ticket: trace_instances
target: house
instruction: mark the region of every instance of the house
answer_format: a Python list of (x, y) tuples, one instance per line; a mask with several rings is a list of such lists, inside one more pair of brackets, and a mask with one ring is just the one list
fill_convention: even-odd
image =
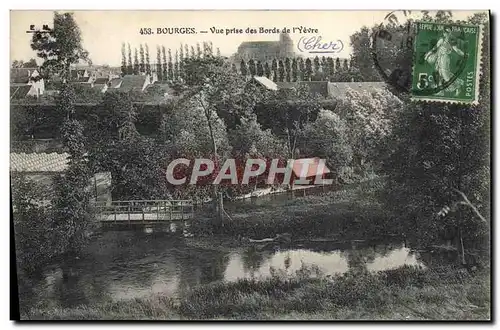
[(120, 78), (112, 78), (108, 83), (108, 88), (111, 89), (119, 89), (121, 86), (123, 82), (124, 81)]
[(70, 73), (70, 80), (72, 81), (76, 81), (80, 78), (87, 78), (91, 76), (88, 70), (86, 69), (72, 69)]
[(94, 80), (92, 88), (101, 92), (101, 93), (105, 93), (107, 90), (109, 86), (108, 85), (109, 81), (108, 78), (98, 78)]
[(120, 86), (118, 87), (120, 91), (127, 92), (133, 91), (142, 92), (146, 89), (147, 86), (151, 84), (151, 79), (150, 75), (126, 75), (122, 77), (122, 82)]
[(315, 179), (318, 177), (324, 179), (330, 179), (331, 173), (332, 173), (325, 163), (321, 161), (321, 159), (317, 157), (313, 158), (306, 158), (298, 159), (294, 160), (292, 170), (292, 186), (297, 185), (295, 182), (297, 180), (306, 180), (310, 182), (307, 185), (311, 185), (318, 184)]
[[(12, 68), (10, 77), (11, 91), (11, 99), (18, 99), (23, 98), (27, 96), (31, 96), (38, 97), (44, 94), (45, 90), (45, 82), (43, 78), (40, 74), (37, 68)], [(23, 92), (27, 90), (26, 94)], [(26, 85), (30, 86), (29, 89)], [(22, 88), (15, 88), (20, 87)]]
[[(50, 153), (10, 153), (10, 171), (12, 175), (21, 174), (46, 188), (47, 193), (41, 196), (41, 200), (47, 202), (51, 202), (44, 196), (49, 196), (53, 188), (53, 180), (56, 175), (64, 175), (69, 165), (69, 153)], [(88, 188), (92, 193), (93, 199), (97, 201), (106, 202), (111, 202), (111, 172), (103, 172), (101, 173), (96, 173), (90, 180)]]

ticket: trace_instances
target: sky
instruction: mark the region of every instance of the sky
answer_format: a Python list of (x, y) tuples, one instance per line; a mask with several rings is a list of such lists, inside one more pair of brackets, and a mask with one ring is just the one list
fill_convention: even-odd
[[(295, 51), (299, 53), (297, 46), (302, 36), (307, 38), (321, 36), (322, 41), (343, 44), (342, 50), (332, 56), (348, 57), (351, 52), (349, 44), (350, 36), (364, 26), (372, 26), (382, 22), (389, 11), (209, 11), (139, 11), (135, 10), (125, 11), (73, 11), (75, 19), (82, 32), (83, 46), (88, 51), (94, 64), (107, 64), (113, 66), (121, 66), (121, 42), (129, 43), (133, 48), (145, 43), (149, 45), (151, 62), (155, 62), (157, 45), (178, 49), (181, 43), (195, 46), (197, 42), (212, 41), (214, 46), (219, 48), (222, 55), (229, 56), (235, 53), (239, 45), (245, 41), (266, 41), (278, 40), (280, 34), (270, 33), (245, 34), (247, 28), (259, 29), (261, 27), (268, 29), (276, 28), (280, 30), (284, 28), (291, 29), (290, 36), (294, 42)], [(28, 60), (37, 56), (30, 48), (31, 34), (26, 32), (32, 24), (39, 28), (46, 24), (52, 27), (53, 11), (11, 11), (10, 52), (11, 60)], [(156, 34), (158, 28), (176, 28), (192, 28), (198, 33), (192, 34)], [(454, 11), (453, 16), (457, 19), (464, 19), (475, 12), (469, 11)], [(156, 33), (152, 35), (140, 34), (141, 28), (150, 28)], [(233, 33), (226, 35), (225, 29), (243, 29), (243, 33)], [(311, 33), (299, 33), (298, 27), (318, 30)], [(210, 28), (224, 29), (224, 34), (212, 34)], [(397, 13), (401, 20), (405, 19), (402, 13)], [(209, 31), (201, 34), (200, 31)]]

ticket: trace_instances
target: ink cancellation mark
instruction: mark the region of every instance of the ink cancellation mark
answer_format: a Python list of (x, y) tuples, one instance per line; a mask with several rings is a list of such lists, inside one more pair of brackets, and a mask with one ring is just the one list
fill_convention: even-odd
[(414, 49), (411, 95), (413, 100), (419, 100), (458, 103), (471, 103), (476, 104), (478, 101), (481, 52), (481, 26), (446, 24), (423, 22), (416, 22), (416, 33)]

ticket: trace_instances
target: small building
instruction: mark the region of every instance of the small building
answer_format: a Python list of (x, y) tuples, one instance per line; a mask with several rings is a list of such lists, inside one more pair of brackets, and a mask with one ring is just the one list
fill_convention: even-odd
[[(47, 197), (53, 189), (53, 180), (56, 175), (63, 175), (69, 165), (69, 153), (50, 153), (10, 153), (10, 170), (11, 174), (22, 174), (27, 178), (47, 188)], [(88, 188), (92, 191), (93, 200), (107, 203), (111, 201), (111, 172), (103, 172), (97, 173), (91, 178)], [(41, 196), (41, 201), (50, 201)]]
[(306, 158), (298, 159), (294, 160), (292, 171), (293, 169), (291, 181), (293, 186), (298, 184), (295, 183), (296, 180), (308, 180), (310, 183), (305, 185), (316, 185), (316, 177), (323, 179), (331, 179), (331, 175), (332, 173), (325, 163), (320, 162), (321, 159), (317, 157), (313, 158)]
[(104, 93), (106, 92), (109, 86), (108, 85), (109, 81), (108, 78), (96, 78), (93, 83), (93, 87), (91, 87), (95, 90), (98, 90), (99, 92)]
[(70, 80), (72, 81), (76, 81), (81, 78), (88, 78), (91, 76), (88, 70), (86, 69), (72, 69), (70, 73)]
[(38, 97), (44, 94), (45, 90), (45, 83), (43, 78), (40, 74), (37, 68), (13, 68), (10, 73), (11, 73), (10, 79), (11, 91), (11, 99), (19, 99), (28, 96)]
[(260, 87), (265, 89), (267, 90), (276, 91), (279, 89), (277, 84), (271, 80), (266, 77), (262, 76), (253, 76), (249, 83), (253, 83)]
[(124, 81), (120, 78), (112, 78), (108, 83), (108, 88), (113, 89), (119, 89), (121, 86), (123, 82)]

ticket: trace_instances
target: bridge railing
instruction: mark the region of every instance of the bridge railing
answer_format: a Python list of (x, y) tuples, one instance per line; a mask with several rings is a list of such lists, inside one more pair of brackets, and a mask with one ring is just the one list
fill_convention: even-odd
[(110, 203), (102, 202), (95, 202), (94, 205), (99, 218), (102, 220), (115, 221), (123, 221), (140, 220), (144, 221), (149, 220), (177, 220), (191, 218), (194, 212), (194, 203), (190, 200), (132, 200), (128, 201), (114, 201)]

